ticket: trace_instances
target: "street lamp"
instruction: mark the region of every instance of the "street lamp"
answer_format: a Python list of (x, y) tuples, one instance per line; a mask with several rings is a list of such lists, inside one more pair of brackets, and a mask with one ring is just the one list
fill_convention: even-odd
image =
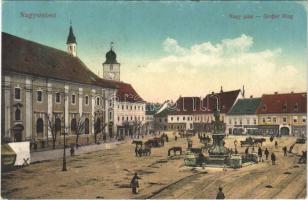
[(64, 130), (64, 144), (63, 159), (63, 164), (62, 171), (67, 171), (66, 162), (66, 137), (65, 136), (67, 131), (67, 127), (65, 127)]

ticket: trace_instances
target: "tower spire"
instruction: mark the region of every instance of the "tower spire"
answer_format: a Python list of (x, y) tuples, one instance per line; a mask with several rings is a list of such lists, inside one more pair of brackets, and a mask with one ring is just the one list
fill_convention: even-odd
[(72, 22), (70, 19), (70, 23), (69, 34), (67, 38), (67, 44), (66, 42), (68, 49), (68, 53), (74, 56), (74, 57), (77, 56), (77, 52), (76, 47), (77, 44), (75, 35), (74, 35), (72, 26)]

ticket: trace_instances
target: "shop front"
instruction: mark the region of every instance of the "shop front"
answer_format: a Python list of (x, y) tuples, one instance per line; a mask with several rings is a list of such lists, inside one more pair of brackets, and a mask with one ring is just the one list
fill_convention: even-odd
[(269, 136), (278, 136), (279, 134), (279, 125), (258, 125), (259, 133), (260, 135)]

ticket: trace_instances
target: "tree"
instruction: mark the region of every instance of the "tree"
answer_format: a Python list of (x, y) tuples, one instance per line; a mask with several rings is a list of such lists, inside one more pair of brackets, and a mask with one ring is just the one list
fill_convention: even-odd
[(107, 125), (107, 123), (101, 123), (101, 119), (98, 117), (99, 118), (95, 118), (94, 127), (94, 139), (96, 144), (97, 142), (97, 135), (102, 132), (103, 132), (104, 136), (103, 134), (103, 137), (106, 138), (104, 130)]
[(78, 121), (77, 125), (76, 136), (76, 148), (78, 148), (79, 136), (80, 135), (84, 132), (85, 126), (85, 116), (83, 113), (82, 115)]
[(53, 149), (55, 149), (55, 146), (57, 135), (56, 119), (55, 115), (47, 114), (48, 124), (48, 130), (51, 132), (53, 144)]
[(101, 121), (99, 117), (93, 119), (96, 121), (94, 123), (94, 138), (96, 144), (97, 142), (97, 136), (101, 131)]

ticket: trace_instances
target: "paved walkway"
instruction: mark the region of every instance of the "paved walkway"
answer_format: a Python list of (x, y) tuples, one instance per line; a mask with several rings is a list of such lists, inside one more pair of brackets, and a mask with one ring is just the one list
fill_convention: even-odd
[[(127, 137), (124, 141), (113, 141), (105, 143), (97, 144), (82, 146), (77, 149), (75, 147), (75, 155), (80, 155), (85, 153), (97, 151), (107, 149), (111, 149), (116, 147), (117, 145), (132, 141), (133, 140), (142, 140), (141, 136), (140, 139)], [(62, 158), (63, 158), (63, 148), (59, 149), (55, 149), (44, 151), (30, 152), (31, 158), (31, 163), (46, 161), (52, 160), (56, 160)], [(70, 156), (70, 148), (66, 148), (66, 156)], [(152, 135), (148, 135), (143, 138), (143, 140), (144, 140), (150, 137), (154, 137)]]
[[(31, 152), (31, 163), (50, 160), (56, 160), (63, 157), (63, 149), (55, 149), (53, 150), (44, 151), (36, 152)], [(75, 147), (75, 155), (80, 155), (85, 153), (97, 151), (107, 149), (111, 149), (116, 147), (118, 145), (129, 141), (131, 140), (124, 140), (126, 141), (122, 141), (118, 142), (118, 141), (106, 143), (89, 145), (86, 146), (82, 146), (77, 149)], [(66, 155), (69, 156), (70, 156), (70, 148), (66, 148)]]

